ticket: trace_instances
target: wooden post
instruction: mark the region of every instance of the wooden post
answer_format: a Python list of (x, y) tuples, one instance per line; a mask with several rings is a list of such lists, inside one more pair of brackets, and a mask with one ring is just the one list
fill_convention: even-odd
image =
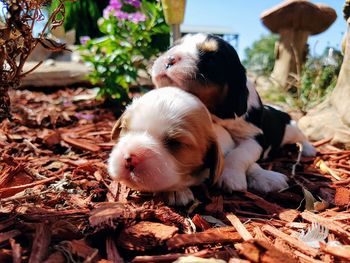
[(178, 24), (175, 24), (171, 25), (171, 44), (172, 44), (177, 40), (181, 38), (180, 25)]
[(181, 24), (183, 23), (185, 10), (186, 0), (162, 0), (162, 4), (165, 18), (167, 24), (171, 26), (171, 44), (173, 44), (177, 39), (181, 38), (180, 25)]

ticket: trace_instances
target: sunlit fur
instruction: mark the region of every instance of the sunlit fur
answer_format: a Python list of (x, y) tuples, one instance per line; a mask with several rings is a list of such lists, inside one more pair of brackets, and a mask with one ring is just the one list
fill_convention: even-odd
[[(189, 187), (199, 184), (208, 179), (216, 181), (222, 170), (223, 156), (217, 142), (215, 133), (209, 112), (199, 99), (192, 95), (177, 88), (167, 88), (151, 91), (131, 103), (118, 121), (113, 131), (113, 138), (118, 140), (112, 151), (108, 163), (108, 170), (112, 178), (122, 182), (131, 188), (136, 190), (150, 192), (166, 192), (169, 204), (185, 205), (193, 199), (193, 195)], [(128, 169), (127, 160), (131, 156), (135, 163), (133, 170)], [(166, 142), (174, 139), (178, 143), (169, 146)]]

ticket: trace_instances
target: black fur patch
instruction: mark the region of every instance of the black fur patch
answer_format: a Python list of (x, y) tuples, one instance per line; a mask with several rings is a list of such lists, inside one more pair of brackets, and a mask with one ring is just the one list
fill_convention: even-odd
[(263, 148), (264, 151), (270, 147), (271, 147), (271, 152), (270, 150), (269, 156), (273, 156), (281, 145), (285, 131), (286, 126), (290, 123), (291, 119), (290, 115), (286, 113), (269, 106), (265, 105), (262, 110), (261, 119), (261, 126), (259, 126), (263, 131), (263, 136), (257, 136), (256, 138)]
[(199, 56), (197, 81), (214, 83), (223, 90), (228, 85), (228, 93), (223, 104), (216, 108), (214, 114), (223, 119), (239, 117), (245, 114), (244, 119), (258, 127), (263, 131), (263, 134), (254, 137), (265, 150), (271, 147), (270, 156), (272, 156), (280, 146), (285, 132), (286, 125), (290, 123), (291, 117), (286, 113), (269, 106), (263, 106), (259, 97), (260, 107), (257, 108), (251, 107), (247, 113), (248, 105), (247, 105), (249, 93), (247, 82), (246, 71), (244, 67), (241, 63), (237, 53), (233, 47), (227, 42), (221, 38), (213, 35), (208, 35), (207, 41), (216, 41), (218, 45), (216, 50), (205, 49), (201, 50), (199, 45)]
[[(198, 71), (198, 80), (207, 81), (215, 84), (224, 89), (227, 84), (228, 88), (228, 93), (222, 105), (216, 109), (215, 115), (221, 118), (234, 118), (237, 116), (241, 116), (247, 112), (247, 101), (249, 93), (246, 85), (247, 81), (245, 68), (241, 63), (239, 58), (234, 48), (229, 43), (218, 37), (210, 34), (207, 39), (209, 41), (216, 41), (218, 45), (217, 49), (213, 51), (204, 50), (200, 50), (199, 54)], [(201, 77), (204, 76), (205, 80)]]

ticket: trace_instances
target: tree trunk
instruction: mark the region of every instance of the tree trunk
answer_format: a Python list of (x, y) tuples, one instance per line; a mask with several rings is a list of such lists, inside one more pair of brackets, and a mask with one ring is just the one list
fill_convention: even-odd
[(341, 119), (347, 126), (350, 126), (350, 19), (348, 19), (348, 31), (345, 38), (345, 46), (343, 63), (338, 77), (337, 84), (332, 94), (331, 98), (332, 104), (338, 112)]
[(281, 86), (286, 88), (289, 83), (295, 83), (295, 78), (290, 77), (295, 74), (298, 75), (298, 70), (301, 70), (301, 67), (305, 60), (306, 45), (309, 34), (309, 32), (303, 31), (299, 31), (291, 29), (284, 29), (279, 32), (280, 34), (280, 40), (278, 43), (276, 58), (274, 68), (271, 77)]
[(311, 140), (331, 139), (331, 143), (343, 146), (346, 148), (350, 148), (350, 18), (347, 19), (348, 29), (345, 38), (345, 51), (343, 63), (341, 68), (336, 86), (330, 97), (327, 98), (326, 101), (319, 105), (305, 116), (299, 120), (299, 126)]

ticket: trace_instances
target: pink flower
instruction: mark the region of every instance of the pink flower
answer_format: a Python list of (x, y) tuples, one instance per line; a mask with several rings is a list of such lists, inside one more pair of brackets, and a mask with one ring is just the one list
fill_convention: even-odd
[(113, 14), (116, 18), (124, 20), (122, 19), (128, 19), (129, 16), (128, 13), (118, 10), (116, 10)]
[(115, 10), (120, 10), (122, 8), (123, 4), (118, 0), (110, 0), (109, 6), (110, 6)]
[(123, 3), (120, 0), (110, 0), (109, 4), (103, 11), (103, 16), (106, 20), (107, 19), (112, 15), (119, 19), (120, 20), (128, 20), (132, 22), (138, 24), (136, 23), (142, 22), (146, 20), (146, 16), (142, 13), (140, 12), (128, 13), (121, 10), (124, 2), (125, 3), (133, 6), (138, 9), (141, 5), (141, 4), (140, 0), (124, 0)]
[(103, 11), (103, 17), (106, 19), (108, 19), (110, 15), (114, 10), (111, 6), (107, 6)]
[(119, 0), (110, 0), (109, 4), (103, 11), (103, 17), (106, 19), (108, 19), (110, 15), (110, 14), (114, 14), (117, 10), (119, 12), (123, 5)]
[(146, 16), (142, 13), (140, 12), (136, 12), (134, 13), (130, 13), (128, 17), (128, 20), (133, 21), (131, 22), (138, 24), (136, 23), (142, 22), (146, 20)]
[(81, 36), (79, 39), (81, 44), (84, 45), (88, 42), (87, 41), (91, 39), (89, 36)]
[(140, 0), (124, 0), (125, 3), (133, 6), (136, 8), (140, 8), (141, 4)]

